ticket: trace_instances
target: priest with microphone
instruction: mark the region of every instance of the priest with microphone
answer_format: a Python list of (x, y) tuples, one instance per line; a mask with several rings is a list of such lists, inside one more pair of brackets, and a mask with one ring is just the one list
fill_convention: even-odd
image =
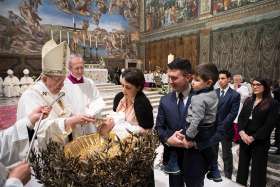
[[(19, 100), (17, 111), (17, 120), (23, 119), (27, 116), (36, 108), (40, 106), (53, 106), (47, 118), (42, 119), (36, 135), (36, 145), (40, 148), (44, 147), (49, 139), (62, 144), (66, 143), (72, 139), (72, 132), (75, 131), (76, 125), (83, 123), (84, 124), (95, 122), (95, 119), (86, 115), (72, 113), (70, 105), (65, 101), (65, 97), (61, 93), (63, 88), (66, 75), (66, 62), (69, 57), (70, 51), (66, 41), (57, 45), (54, 40), (50, 40), (42, 47), (42, 67), (41, 80), (36, 83), (25, 91)], [(28, 133), (30, 142), (32, 138), (37, 124), (27, 124)], [(22, 158), (20, 159), (24, 160), (27, 152), (27, 150), (25, 149), (18, 153)], [(18, 132), (20, 137), (21, 132)]]

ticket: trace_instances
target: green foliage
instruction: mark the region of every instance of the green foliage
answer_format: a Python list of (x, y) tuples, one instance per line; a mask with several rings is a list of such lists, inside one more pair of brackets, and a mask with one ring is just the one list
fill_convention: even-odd
[[(133, 137), (126, 139), (126, 141), (115, 140), (109, 139), (106, 144), (107, 149), (102, 153), (95, 152), (88, 160), (82, 160), (78, 157), (71, 157), (69, 158), (64, 155), (64, 146), (51, 141), (47, 145), (46, 149), (43, 149), (38, 152), (32, 152), (30, 158), (30, 162), (33, 168), (35, 175), (39, 182), (49, 187), (69, 187), (67, 186), (76, 187), (84, 186), (89, 187), (117, 187), (148, 186), (153, 179), (153, 163), (156, 156), (155, 149), (158, 147), (159, 143), (158, 137), (152, 131), (143, 135), (133, 135)], [(114, 144), (119, 144), (120, 150), (116, 156), (112, 157), (109, 156), (108, 151)]]

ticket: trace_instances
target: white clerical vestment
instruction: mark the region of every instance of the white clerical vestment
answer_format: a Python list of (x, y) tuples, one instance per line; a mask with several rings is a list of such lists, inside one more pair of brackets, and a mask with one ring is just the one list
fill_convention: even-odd
[(233, 84), (231, 85), (230, 85), (233, 90), (234, 88), (236, 92), (237, 91), (240, 95), (240, 103), (237, 117), (235, 118), (234, 123), (237, 123), (238, 122), (238, 118), (240, 113), (243, 106), (243, 104), (247, 98), (248, 96), (249, 98), (250, 94), (249, 90), (246, 86), (242, 85), (240, 86), (236, 89), (235, 89)]
[[(75, 114), (85, 114), (91, 116), (98, 116), (105, 106), (105, 103), (98, 90), (96, 86), (92, 80), (85, 77), (83, 77), (84, 81), (84, 83), (73, 84), (68, 78), (66, 78), (64, 84), (64, 88), (66, 95), (66, 102), (70, 104), (71, 111)], [(73, 138), (78, 137), (82, 135), (88, 134), (96, 132), (96, 129), (95, 125), (91, 123), (92, 124), (83, 124), (77, 125), (75, 129), (72, 134), (73, 134)]]
[(5, 166), (9, 166), (17, 162), (25, 159), (26, 152), (28, 149), (29, 145), (29, 141), (27, 128), (27, 124), (31, 123), (27, 117), (18, 121), (12, 126), (7, 129), (1, 130), (0, 133), (0, 162), (4, 164)]
[(12, 97), (19, 96), (20, 94), (20, 90), (19, 83), (20, 85), (19, 79), (15, 76), (9, 77), (11, 76), (7, 76), (4, 80), (4, 84), (3, 82), (4, 88), (4, 96), (8, 97)]
[[(64, 97), (59, 101), (54, 103), (52, 109), (47, 118), (43, 119), (39, 128), (37, 135), (38, 147), (44, 147), (48, 140), (51, 139), (56, 142), (64, 144), (64, 143), (68, 142), (68, 135), (73, 131), (70, 129), (66, 132), (65, 125), (65, 119), (69, 117), (71, 114), (70, 108), (64, 100)], [(47, 106), (51, 104), (58, 96), (51, 94), (43, 82), (39, 81), (25, 91), (19, 100), (18, 104), (17, 113), (17, 120), (21, 119), (28, 116), (33, 110), (40, 106)], [(38, 121), (35, 125), (38, 125)], [(22, 132), (17, 132), (20, 133)]]
[(28, 87), (34, 83), (33, 79), (31, 77), (27, 76), (23, 76), (20, 80), (20, 86), (21, 84), (20, 90), (21, 95)]
[(4, 95), (3, 94), (3, 80), (1, 76), (0, 78), (0, 96)]

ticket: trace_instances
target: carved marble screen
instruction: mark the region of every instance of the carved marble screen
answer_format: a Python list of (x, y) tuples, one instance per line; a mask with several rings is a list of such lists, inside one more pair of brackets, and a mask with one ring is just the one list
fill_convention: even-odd
[(275, 80), (280, 78), (280, 17), (270, 20), (268, 20), (253, 24), (246, 24), (241, 26), (237, 26), (230, 28), (222, 30), (217, 30), (212, 32), (211, 50), (211, 54), (212, 62), (217, 65), (221, 69), (226, 69), (230, 70), (234, 74), (239, 73), (243, 75), (247, 79), (258, 76)]

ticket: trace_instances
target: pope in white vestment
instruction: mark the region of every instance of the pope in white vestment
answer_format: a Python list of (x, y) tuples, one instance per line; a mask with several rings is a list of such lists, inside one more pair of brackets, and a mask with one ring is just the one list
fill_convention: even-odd
[(20, 90), (21, 95), (28, 87), (34, 83), (33, 79), (29, 76), (29, 71), (28, 69), (24, 69), (23, 72), (24, 76), (20, 79), (20, 86), (21, 84)]
[[(17, 115), (17, 120), (25, 118), (36, 108), (42, 106), (48, 106), (52, 105), (52, 109), (48, 117), (42, 120), (40, 126), (36, 135), (37, 137), (36, 143), (38, 148), (45, 147), (46, 143), (50, 139), (56, 142), (64, 144), (70, 140), (70, 135), (78, 123), (86, 123), (93, 122), (95, 120), (84, 115), (74, 115), (72, 114), (69, 106), (63, 97), (57, 101), (55, 101), (62, 90), (64, 83), (66, 72), (66, 61), (70, 53), (69, 47), (65, 41), (57, 45), (52, 39), (43, 46), (42, 53), (42, 69), (41, 80), (24, 92), (18, 102)], [(19, 150), (19, 154), (26, 154), (27, 150)], [(18, 131), (19, 135), (24, 131)], [(32, 131), (32, 126), (28, 130)], [(36, 122), (35, 127), (39, 124)]]
[[(64, 84), (64, 88), (66, 95), (66, 100), (70, 105), (71, 111), (75, 114), (83, 114), (95, 117), (97, 117), (104, 108), (105, 107), (105, 103), (98, 90), (96, 86), (92, 80), (83, 76), (84, 62), (81, 56), (77, 55), (71, 55), (68, 61), (69, 74), (65, 80)], [(73, 132), (73, 136), (74, 138), (79, 136), (96, 132), (95, 124), (91, 123), (86, 125), (82, 124), (77, 125), (75, 130)]]
[(13, 74), (14, 72), (11, 69), (7, 70), (7, 72), (8, 76), (6, 77), (5, 78), (3, 83), (4, 89), (4, 96), (7, 97), (16, 97), (20, 95), (20, 90), (19, 83), (20, 85), (19, 79), (15, 76)]

